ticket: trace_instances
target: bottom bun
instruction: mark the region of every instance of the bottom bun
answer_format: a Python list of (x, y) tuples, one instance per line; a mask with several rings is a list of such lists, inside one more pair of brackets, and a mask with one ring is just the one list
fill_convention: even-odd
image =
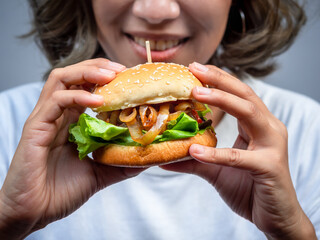
[(136, 167), (149, 167), (149, 166), (165, 164), (178, 161), (187, 160), (189, 155), (189, 147), (194, 143), (212, 147), (216, 147), (217, 139), (214, 133), (210, 130), (206, 130), (203, 134), (197, 134), (196, 136), (186, 139), (176, 140), (163, 142), (155, 144), (151, 144), (144, 147), (140, 146), (125, 146), (121, 145), (111, 144), (103, 148), (96, 150), (93, 154), (94, 160), (97, 162), (109, 165), (119, 166)]

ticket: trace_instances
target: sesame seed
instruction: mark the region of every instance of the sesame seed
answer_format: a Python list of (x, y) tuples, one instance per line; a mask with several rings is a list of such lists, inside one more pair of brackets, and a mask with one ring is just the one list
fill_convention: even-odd
[(132, 92), (132, 90), (129, 90), (130, 95)]
[(167, 81), (166, 84), (169, 85), (170, 85), (170, 81)]
[(162, 96), (163, 94), (162, 93), (158, 93), (158, 96)]
[(116, 87), (120, 84), (118, 83), (116, 83), (115, 86)]
[(149, 83), (151, 81), (147, 80), (146, 79), (146, 83)]

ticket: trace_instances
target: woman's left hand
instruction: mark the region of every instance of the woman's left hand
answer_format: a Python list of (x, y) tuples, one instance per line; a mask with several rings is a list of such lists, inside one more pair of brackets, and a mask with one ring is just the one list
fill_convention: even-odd
[(195, 160), (187, 161), (163, 166), (164, 169), (195, 174), (205, 179), (216, 188), (220, 195), (233, 211), (252, 222), (270, 238), (293, 239), (316, 239), (313, 226), (299, 205), (291, 179), (288, 165), (287, 132), (285, 125), (273, 115), (250, 87), (236, 78), (214, 66), (204, 66), (194, 62), (188, 67), (198, 79), (213, 88), (206, 88), (198, 87), (193, 90), (193, 96), (197, 101), (218, 107), (223, 111), (237, 118), (239, 133), (233, 148), (219, 149), (194, 144), (190, 148), (189, 152)]

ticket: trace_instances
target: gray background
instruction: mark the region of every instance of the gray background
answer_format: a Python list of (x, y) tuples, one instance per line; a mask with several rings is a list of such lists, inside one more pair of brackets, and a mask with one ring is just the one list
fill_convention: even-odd
[[(0, 68), (1, 74), (0, 87), (0, 91), (28, 82), (40, 81), (48, 66), (45, 58), (33, 42), (32, 38), (26, 39), (19, 39), (18, 36), (27, 32), (30, 28), (30, 11), (26, 0), (3, 0), (0, 4)], [(320, 101), (320, 10), (320, 0), (310, 0), (306, 8), (309, 19), (308, 23), (301, 33), (294, 45), (285, 53), (276, 59), (279, 64), (279, 70), (267, 77), (265, 81), (275, 85), (296, 91), (302, 93)]]

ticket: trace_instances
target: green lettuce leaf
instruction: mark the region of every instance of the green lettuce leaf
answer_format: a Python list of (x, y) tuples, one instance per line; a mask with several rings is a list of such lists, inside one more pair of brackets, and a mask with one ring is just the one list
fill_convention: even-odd
[(127, 128), (119, 127), (101, 120), (91, 117), (86, 114), (81, 114), (77, 123), (70, 125), (69, 130), (69, 141), (74, 142), (78, 145), (79, 157), (81, 160), (88, 154), (97, 149), (108, 144), (112, 140), (116, 140), (120, 142), (126, 142), (127, 137), (130, 136), (129, 132)]
[[(140, 144), (132, 140), (128, 128), (120, 127), (92, 117), (84, 113), (80, 115), (78, 122), (70, 125), (69, 130), (69, 141), (78, 144), (79, 158), (82, 159), (86, 157), (90, 153), (101, 147), (106, 146), (109, 144), (116, 144), (130, 146), (140, 146)], [(199, 130), (197, 121), (192, 118), (185, 113), (181, 113), (178, 118), (167, 123), (167, 130), (160, 135), (157, 136), (153, 142), (154, 144), (166, 141), (189, 138), (194, 136), (198, 133), (203, 134), (205, 130)]]
[(199, 117), (205, 120), (206, 120), (205, 115), (210, 112), (211, 114), (212, 112), (212, 111), (207, 104), (204, 104), (206, 108), (205, 110), (201, 111), (197, 111), (199, 116)]

